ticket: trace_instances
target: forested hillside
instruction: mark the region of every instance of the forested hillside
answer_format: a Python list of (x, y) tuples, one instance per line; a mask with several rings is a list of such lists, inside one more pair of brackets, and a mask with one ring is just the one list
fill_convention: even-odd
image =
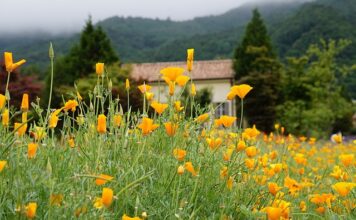
[[(320, 39), (336, 39), (345, 38), (354, 41), (340, 57), (340, 62), (349, 64), (356, 63), (356, 0), (317, 0), (312, 2), (249, 4), (229, 11), (221, 15), (200, 17), (191, 20), (178, 22), (167, 19), (163, 20), (132, 17), (125, 18), (121, 17), (111, 17), (98, 23), (107, 33), (120, 57), (122, 62), (146, 62), (183, 60), (186, 48), (194, 47), (196, 51), (196, 59), (200, 60), (209, 59), (230, 58), (240, 39), (243, 34), (245, 25), (250, 18), (252, 9), (258, 7), (266, 23), (273, 43), (282, 62), (288, 56), (303, 54), (310, 44), (320, 42)], [(49, 41), (53, 41), (57, 55), (67, 53), (69, 49), (78, 39), (78, 34), (66, 35), (33, 34), (17, 36), (0, 35), (0, 48), (4, 50), (10, 50), (27, 58), (30, 64), (37, 64), (42, 67), (47, 64), (47, 50)], [(353, 97), (356, 97), (356, 76), (349, 76), (345, 82)]]

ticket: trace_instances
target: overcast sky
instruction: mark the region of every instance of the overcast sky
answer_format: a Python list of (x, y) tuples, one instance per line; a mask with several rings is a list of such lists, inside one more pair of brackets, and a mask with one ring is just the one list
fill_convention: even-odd
[[(248, 2), (252, 2), (255, 0), (0, 0), (0, 33), (40, 30), (55, 32), (71, 32), (74, 30), (79, 30), (84, 24), (89, 14), (91, 14), (94, 22), (116, 15), (121, 16), (136, 16), (165, 19), (169, 17), (173, 20), (185, 20), (200, 16), (215, 14), (220, 14), (228, 10)], [(295, 1), (293, 0), (279, 0), (282, 1)], [(272, 1), (270, 0), (258, 0), (261, 1)]]

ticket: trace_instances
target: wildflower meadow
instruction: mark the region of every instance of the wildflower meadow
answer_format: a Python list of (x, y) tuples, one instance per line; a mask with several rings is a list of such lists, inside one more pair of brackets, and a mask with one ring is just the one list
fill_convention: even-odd
[[(23, 60), (15, 62), (11, 52), (4, 53), (7, 79), (5, 93), (0, 95), (1, 122), (0, 129), (0, 219), (172, 219), (356, 219), (356, 140), (345, 142), (341, 134), (334, 134), (330, 142), (326, 136), (322, 141), (312, 137), (296, 136), (287, 133), (282, 125), (276, 124), (274, 132), (265, 133), (256, 126), (246, 127), (243, 122), (244, 102), (254, 89), (254, 85), (241, 84), (232, 86), (226, 98), (239, 104), (237, 117), (226, 115), (215, 118), (215, 107), (199, 108), (195, 102), (196, 88), (194, 82), (194, 49), (188, 49), (187, 54), (187, 65), (185, 69), (172, 66), (163, 68), (160, 73), (164, 82), (159, 86), (167, 88), (167, 102), (163, 103), (151, 90), (151, 86), (145, 82), (137, 88), (132, 86), (128, 78), (125, 83), (127, 97), (115, 97), (112, 93), (113, 84), (104, 63), (95, 63), (97, 82), (87, 98), (76, 91), (70, 99), (64, 99), (62, 107), (54, 109), (51, 104), (52, 91), (56, 84), (52, 61), (51, 82), (47, 107), (41, 107), (38, 100), (29, 101), (29, 94), (23, 94), (22, 106), (10, 106), (12, 91), (8, 89), (12, 72), (27, 61)], [(120, 103), (123, 99), (130, 104), (130, 94), (138, 89), (143, 98), (142, 110), (133, 112), (130, 107), (124, 110)], [(54, 53), (51, 45), (48, 56), (53, 62)], [(182, 97), (185, 90), (189, 95)]]

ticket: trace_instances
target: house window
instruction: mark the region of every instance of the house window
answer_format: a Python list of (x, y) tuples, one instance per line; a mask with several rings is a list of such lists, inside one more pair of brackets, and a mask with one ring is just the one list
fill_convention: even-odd
[(227, 102), (224, 102), (220, 103), (215, 103), (215, 117), (217, 118), (223, 115), (229, 115), (229, 103)]

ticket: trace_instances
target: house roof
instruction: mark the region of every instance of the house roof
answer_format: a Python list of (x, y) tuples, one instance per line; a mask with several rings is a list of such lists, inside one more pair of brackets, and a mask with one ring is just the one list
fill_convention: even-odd
[[(221, 79), (234, 79), (234, 72), (232, 68), (233, 63), (232, 60), (210, 60), (208, 61), (194, 61), (192, 75), (193, 80), (198, 80)], [(143, 79), (149, 82), (153, 82), (158, 81), (161, 75), (160, 70), (167, 67), (180, 67), (186, 69), (186, 62), (158, 62), (156, 63), (151, 63), (131, 64), (131, 76), (135, 79)], [(186, 71), (184, 75), (189, 75)]]

